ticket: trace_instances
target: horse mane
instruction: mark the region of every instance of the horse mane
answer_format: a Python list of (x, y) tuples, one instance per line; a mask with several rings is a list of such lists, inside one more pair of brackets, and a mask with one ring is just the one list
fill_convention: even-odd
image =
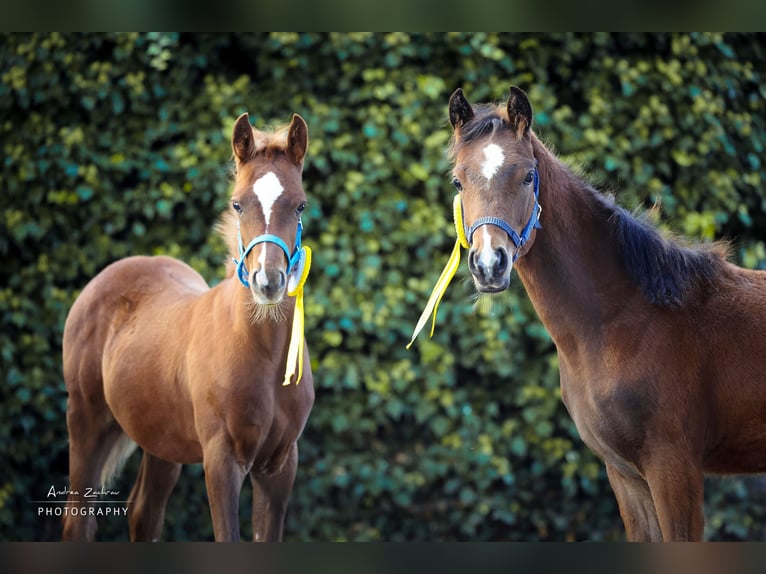
[(633, 214), (592, 189), (604, 211), (618, 245), (623, 268), (650, 302), (660, 308), (678, 308), (689, 302), (694, 296), (714, 290), (724, 270), (729, 248), (724, 241), (690, 245), (685, 244), (680, 237), (664, 235), (651, 220), (649, 212), (645, 211)]
[(268, 131), (263, 131), (253, 128), (256, 148), (256, 154), (265, 151), (270, 154), (275, 151), (284, 152), (287, 148), (287, 140), (289, 129), (289, 125), (280, 125), (268, 129)]
[[(661, 308), (676, 308), (682, 306), (692, 299), (693, 295), (712, 290), (724, 271), (729, 251), (728, 245), (723, 241), (693, 245), (686, 245), (682, 239), (661, 233), (651, 220), (647, 212), (632, 214), (615, 203), (612, 197), (598, 192), (579, 175), (572, 173), (569, 167), (564, 166), (565, 170), (591, 194), (610, 225), (617, 243), (624, 270), (651, 303)], [(502, 105), (490, 104), (473, 104), (474, 117), (460, 128), (458, 138), (454, 132), (448, 150), (449, 159), (454, 160), (459, 149), (495, 131), (505, 128), (511, 129), (508, 123), (506, 108)], [(561, 162), (533, 133), (532, 136), (557, 163)]]
[(718, 289), (725, 277), (729, 277), (727, 262), (729, 255), (729, 245), (726, 241), (692, 244), (677, 235), (662, 232), (653, 222), (650, 211), (637, 211), (632, 213), (617, 204), (613, 195), (600, 192), (588, 180), (585, 174), (566, 165), (532, 133), (533, 145), (536, 154), (542, 153), (546, 156), (548, 167), (541, 165), (539, 169), (548, 171), (550, 177), (567, 179), (587, 196), (598, 217), (606, 220), (616, 244), (623, 270), (636, 285), (649, 302), (659, 308), (670, 309), (682, 307), (698, 297), (702, 298)]
[(231, 259), (239, 256), (236, 221), (236, 217), (229, 209), (221, 214), (218, 221), (215, 225), (215, 231), (224, 242), (228, 249), (228, 255), (226, 259), (226, 278), (232, 277), (236, 269)]
[(468, 144), (488, 134), (496, 131), (504, 127), (511, 129), (508, 123), (507, 113), (504, 106), (491, 104), (473, 104), (474, 117), (468, 122), (460, 127), (460, 138), (456, 137), (454, 131), (448, 150), (449, 159), (453, 161), (459, 149)]

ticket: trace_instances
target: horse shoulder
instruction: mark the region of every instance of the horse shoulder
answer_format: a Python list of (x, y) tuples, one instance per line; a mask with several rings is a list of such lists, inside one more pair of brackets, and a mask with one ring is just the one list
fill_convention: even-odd
[[(696, 412), (702, 402), (695, 399), (705, 392), (706, 382), (701, 374), (708, 347), (706, 342), (688, 335), (691, 321), (689, 313), (670, 311), (648, 307), (637, 311), (630, 305), (626, 311), (604, 323), (600, 340), (575, 360), (561, 360), (562, 396), (582, 438), (592, 450), (611, 463), (626, 469), (626, 464), (634, 464), (639, 467), (643, 452), (654, 444), (657, 436), (677, 436), (696, 443), (703, 439), (704, 423), (694, 429), (683, 427), (690, 420), (705, 420), (708, 414)], [(669, 411), (680, 416), (663, 417)]]

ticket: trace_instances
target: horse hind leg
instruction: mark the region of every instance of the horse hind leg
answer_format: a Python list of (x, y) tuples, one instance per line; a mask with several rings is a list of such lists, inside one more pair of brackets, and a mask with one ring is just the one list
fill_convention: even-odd
[(136, 482), (130, 494), (129, 519), (130, 537), (131, 541), (156, 541), (160, 539), (163, 527), (166, 505), (179, 477), (182, 465), (166, 461), (144, 452)]
[(288, 453), (283, 466), (279, 472), (273, 475), (265, 475), (260, 472), (251, 471), (251, 478), (253, 489), (253, 511), (252, 516), (254, 541), (277, 542), (282, 540), (284, 523), (288, 502), (292, 489), (297, 469), (298, 455), (297, 444), (293, 443)]
[(69, 431), (69, 444), (70, 491), (64, 516), (63, 539), (69, 541), (90, 541), (94, 539), (97, 526), (95, 517), (88, 511), (89, 501), (85, 498), (89, 489), (96, 489), (107, 484), (110, 479), (118, 473), (125, 461), (136, 447), (135, 443), (125, 434), (107, 410), (100, 412), (94, 418), (93, 413), (82, 413), (76, 394), (70, 396), (67, 413), (67, 423)]
[(613, 465), (606, 463), (607, 476), (618, 503), (620, 513), (626, 532), (627, 541), (662, 541), (662, 533), (651, 492), (648, 484), (642, 477), (635, 475), (628, 475), (617, 470)]

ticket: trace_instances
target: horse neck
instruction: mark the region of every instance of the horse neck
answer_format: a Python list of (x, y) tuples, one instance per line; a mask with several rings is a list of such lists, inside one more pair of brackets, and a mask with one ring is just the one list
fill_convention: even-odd
[(561, 352), (577, 352), (584, 343), (598, 341), (604, 316), (612, 312), (614, 306), (624, 304), (629, 295), (630, 286), (621, 268), (615, 243), (606, 218), (593, 191), (556, 158), (533, 134), (533, 149), (538, 162), (542, 230), (538, 230), (529, 251), (518, 260), (516, 267), (520, 278), (540, 318)]
[(291, 332), (295, 303), (295, 299), (289, 296), (283, 304), (283, 316), (278, 322), (269, 318), (265, 318), (256, 322), (252, 320), (252, 296), (249, 290), (242, 285), (235, 276), (231, 276), (212, 289), (209, 294), (214, 298), (213, 311), (213, 320), (228, 322), (230, 332), (248, 349), (266, 348), (275, 357), (283, 347), (286, 354)]

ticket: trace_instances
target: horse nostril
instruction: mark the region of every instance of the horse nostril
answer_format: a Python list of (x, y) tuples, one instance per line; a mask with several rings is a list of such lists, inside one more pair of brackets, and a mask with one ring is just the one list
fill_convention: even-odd
[(476, 274), (477, 273), (477, 269), (475, 259), (475, 251), (471, 248), (468, 255), (468, 264), (469, 270), (472, 274)]
[(277, 273), (273, 273), (268, 276), (266, 284), (262, 286), (263, 293), (269, 297), (275, 297), (284, 290), (286, 283), (286, 275), (282, 270)]
[(507, 252), (504, 247), (500, 247), (496, 249), (496, 255), (497, 259), (496, 266), (496, 274), (500, 275), (504, 274), (508, 266), (509, 258)]
[(273, 299), (279, 296), (285, 289), (287, 282), (287, 278), (284, 271), (272, 270), (268, 272), (262, 269), (254, 274), (253, 280), (254, 287), (264, 296), (269, 299)]

